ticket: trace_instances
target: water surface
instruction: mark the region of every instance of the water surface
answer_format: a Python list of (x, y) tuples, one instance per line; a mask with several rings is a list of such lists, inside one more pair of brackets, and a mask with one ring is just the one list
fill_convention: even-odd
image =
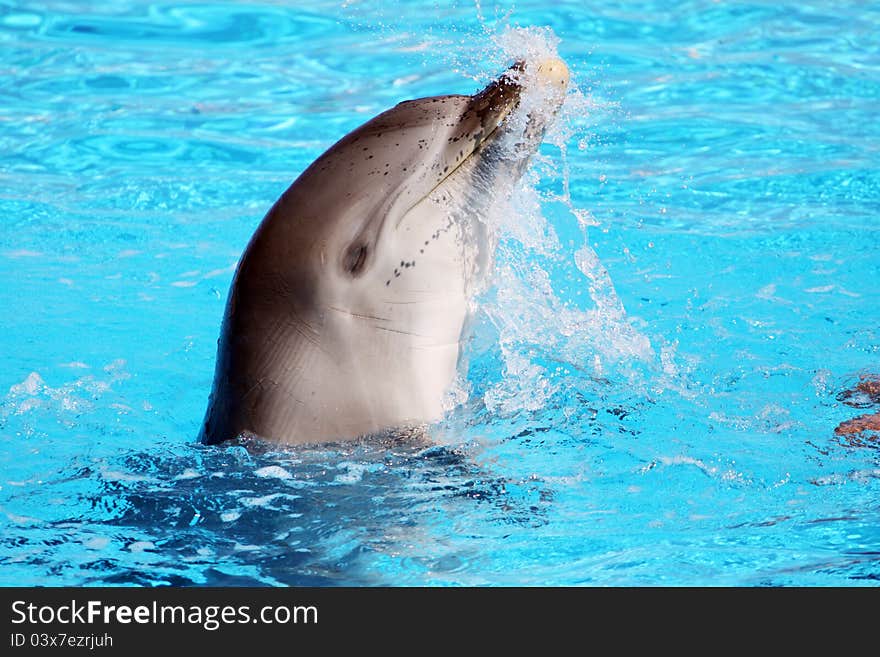
[[(880, 373), (880, 120), (880, 7), (875, 3), (423, 3), (286, 3), (2, 2), (0, 9), (0, 421), (0, 584), (628, 585), (874, 585), (880, 575), (880, 469), (877, 435), (837, 436), (838, 423), (879, 409), (869, 398), (841, 396), (864, 376)], [(210, 389), (220, 318), (235, 263), (260, 218), (297, 174), (344, 133), (402, 99), (445, 93), (471, 93), (504, 68), (517, 44), (511, 26), (536, 28), (524, 40), (556, 37), (579, 93), (541, 153), (503, 226), (494, 286), (482, 299), (459, 405), (432, 431), (437, 447), (388, 440), (278, 452), (256, 445), (206, 449), (194, 443)]]

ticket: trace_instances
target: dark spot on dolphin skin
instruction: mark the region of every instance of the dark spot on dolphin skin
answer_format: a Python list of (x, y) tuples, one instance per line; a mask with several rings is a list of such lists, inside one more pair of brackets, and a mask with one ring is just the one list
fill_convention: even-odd
[(343, 265), (346, 271), (353, 276), (358, 276), (363, 270), (367, 260), (368, 252), (368, 248), (366, 244), (360, 243), (355, 243), (349, 247), (345, 254), (343, 261)]
[(389, 286), (391, 281), (390, 280), (390, 279), (386, 281), (386, 286)]
[(424, 249), (422, 249), (424, 248), (420, 249), (420, 254), (424, 254)]
[(364, 151), (368, 151), (369, 149), (369, 147), (363, 147), (362, 151), (363, 150)]
[(405, 265), (405, 261), (401, 261), (400, 264), (401, 268), (402, 267)]
[(447, 166), (445, 167), (444, 167), (443, 171), (444, 173), (448, 171), (449, 167)]
[(424, 242), (425, 246), (429, 245), (429, 241), (426, 241)]
[(386, 172), (383, 173), (384, 176), (387, 176), (388, 174), (387, 170)]

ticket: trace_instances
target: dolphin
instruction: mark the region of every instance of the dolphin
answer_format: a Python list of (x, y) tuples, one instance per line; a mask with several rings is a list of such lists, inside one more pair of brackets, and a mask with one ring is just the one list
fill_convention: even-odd
[[(257, 228), (238, 263), (229, 292), (219, 338), (213, 386), (198, 440), (211, 445), (248, 434), (279, 444), (327, 443), (423, 426), (442, 418), (448, 393), (457, 376), (470, 303), (490, 268), (494, 243), (485, 221), (492, 204), (509, 195), (543, 138), (547, 124), (563, 101), (570, 74), (565, 64), (555, 57), (535, 63), (518, 62), (473, 96), (450, 95), (403, 101), (347, 134), (310, 165), (276, 201)], [(549, 100), (548, 109), (523, 107), (526, 95), (536, 93)]]

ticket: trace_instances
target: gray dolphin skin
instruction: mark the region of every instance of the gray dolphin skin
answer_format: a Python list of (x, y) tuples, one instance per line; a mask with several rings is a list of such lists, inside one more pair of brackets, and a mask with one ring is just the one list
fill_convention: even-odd
[[(199, 440), (210, 445), (249, 434), (279, 444), (324, 443), (422, 426), (442, 418), (446, 396), (456, 380), (470, 301), (490, 266), (494, 244), (483, 220), (494, 202), (509, 195), (543, 136), (548, 119), (561, 103), (568, 80), (566, 64), (555, 58), (532, 65), (518, 63), (475, 95), (449, 95), (402, 102), (349, 133), (311, 164), (274, 204), (256, 230), (238, 264), (229, 294), (219, 338), (214, 382)], [(517, 109), (529, 84), (550, 85), (556, 93), (551, 110), (517, 117)]]

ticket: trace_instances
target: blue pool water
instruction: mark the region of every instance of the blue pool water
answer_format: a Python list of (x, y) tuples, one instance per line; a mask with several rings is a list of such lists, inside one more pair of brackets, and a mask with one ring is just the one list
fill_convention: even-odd
[[(859, 2), (521, 2), (285, 3), (0, 1), (0, 536), (0, 584), (633, 585), (874, 585), (880, 577), (880, 447), (877, 434), (835, 435), (837, 424), (878, 410), (869, 398), (843, 394), (880, 365), (880, 4)], [(482, 297), (459, 403), (432, 431), (437, 447), (380, 441), (278, 452), (256, 444), (206, 448), (195, 443), (211, 383), (219, 324), (234, 265), (263, 213), (300, 172), (340, 136), (403, 98), (473, 92), (509, 63), (511, 35), (557, 43), (578, 88), (515, 202), (520, 211), (501, 230), (495, 285)]]

